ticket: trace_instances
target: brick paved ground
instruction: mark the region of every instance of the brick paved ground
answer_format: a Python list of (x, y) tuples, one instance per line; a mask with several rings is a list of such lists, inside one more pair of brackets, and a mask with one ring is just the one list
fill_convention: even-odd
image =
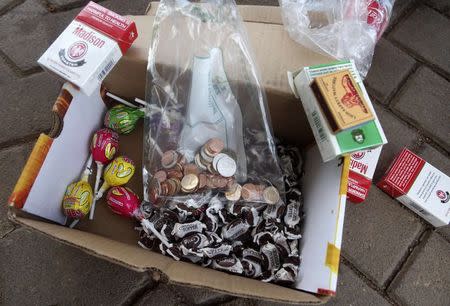
[[(450, 0), (397, 0), (392, 22), (377, 48), (373, 64), (366, 83), (390, 142), (384, 149), (375, 178), (379, 178), (397, 151), (403, 146), (407, 146), (450, 175), (450, 38)], [(372, 190), (366, 203), (358, 206), (348, 205), (345, 223), (343, 248), (337, 299), (331, 300), (330, 305), (450, 305), (450, 227), (434, 229), (372, 185)], [(148, 274), (134, 272), (87, 255), (79, 250), (59, 244), (39, 234), (16, 227), (6, 220), (4, 204), (0, 208), (0, 304), (12, 305), (43, 304), (73, 304), (178, 305), (182, 304), (269, 305), (258, 301), (236, 298), (202, 290), (176, 287), (155, 283)], [(0, 202), (4, 203), (26, 159), (39, 132), (50, 128), (49, 110), (60, 87), (35, 65), (37, 58), (69, 22), (86, 0), (0, 0), (0, 104), (3, 114), (0, 135)], [(121, 14), (138, 14), (144, 11), (148, 0), (108, 0), (101, 3)], [(261, 1), (239, 1), (248, 4), (254, 3), (277, 4), (275, 0)]]

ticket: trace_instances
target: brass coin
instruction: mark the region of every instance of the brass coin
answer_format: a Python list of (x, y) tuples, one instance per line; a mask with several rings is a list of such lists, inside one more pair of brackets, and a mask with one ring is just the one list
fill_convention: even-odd
[(276, 204), (280, 200), (280, 196), (278, 191), (275, 187), (271, 186), (265, 188), (263, 194), (264, 199), (266, 203), (271, 204)]
[(230, 191), (225, 192), (225, 197), (230, 201), (237, 201), (240, 199), (241, 195), (242, 187), (238, 184), (236, 182), (232, 188), (232, 190)]
[(186, 175), (182, 178), (181, 183), (182, 190), (185, 191), (189, 192), (193, 190), (198, 186), (199, 180), (198, 176), (194, 174), (190, 174)]

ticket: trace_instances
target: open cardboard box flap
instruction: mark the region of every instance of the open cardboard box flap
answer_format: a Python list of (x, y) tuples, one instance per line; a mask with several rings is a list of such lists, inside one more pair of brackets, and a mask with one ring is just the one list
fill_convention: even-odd
[[(296, 287), (314, 294), (225, 273), (183, 262), (177, 262), (168, 257), (142, 249), (136, 243), (138, 238), (131, 222), (111, 213), (103, 200), (98, 202), (95, 221), (83, 220), (79, 225), (79, 230), (74, 230), (33, 218), (20, 211), (12, 211), (11, 219), (46, 234), (53, 238), (81, 249), (91, 254), (139, 271), (152, 270), (161, 271), (171, 283), (202, 287), (241, 296), (293, 303), (322, 303), (328, 298), (319, 294), (333, 294), (336, 290), (340, 248), (345, 207), (346, 177), (348, 170), (348, 160), (343, 164), (338, 160), (323, 164), (316, 146), (312, 146), (314, 141), (300, 102), (291, 94), (285, 71), (309, 65), (328, 63), (331, 59), (314, 53), (294, 43), (288, 36), (281, 25), (274, 23), (281, 20), (279, 8), (268, 8), (258, 7), (244, 16), (245, 22), (256, 61), (262, 72), (263, 84), (266, 90), (275, 134), (287, 141), (304, 148), (309, 147), (306, 158), (304, 183), (305, 213), (304, 236), (302, 240), (302, 263)], [(131, 16), (138, 26), (139, 38), (109, 76), (105, 83), (115, 94), (128, 98), (144, 97), (148, 49), (151, 37), (153, 16)], [(87, 97), (72, 89), (74, 98), (64, 120), (63, 133), (54, 140), (30, 194), (36, 186), (55, 183), (51, 167), (44, 166), (51, 163), (52, 154), (57, 157), (64, 153), (57, 150), (70, 150), (84, 142), (88, 143), (92, 133), (102, 121), (104, 109), (96, 107), (97, 122), (81, 133), (77, 128), (93, 119), (85, 117), (82, 108), (73, 106), (80, 101), (101, 105), (100, 94)], [(129, 155), (136, 163), (139, 172), (142, 162), (142, 124), (129, 136), (121, 136), (121, 154)], [(87, 152), (74, 159), (79, 169), (68, 169), (70, 179), (64, 178), (64, 186), (78, 178), (87, 156)], [(40, 203), (29, 197), (28, 200), (46, 211), (50, 205), (55, 210), (59, 209), (61, 196), (53, 194), (48, 201)], [(142, 195), (142, 177), (136, 174), (127, 186)], [(258, 16), (270, 17), (270, 23), (259, 23)], [(33, 211), (26, 202), (24, 211), (37, 213), (35, 206)], [(256, 22), (248, 20), (254, 13)], [(53, 220), (60, 224), (65, 220)]]

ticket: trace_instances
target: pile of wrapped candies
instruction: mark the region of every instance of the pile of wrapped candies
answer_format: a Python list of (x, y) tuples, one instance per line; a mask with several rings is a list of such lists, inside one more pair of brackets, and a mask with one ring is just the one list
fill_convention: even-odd
[(237, 201), (241, 199), (247, 202), (261, 202), (276, 205), (280, 200), (280, 196), (278, 190), (274, 187), (268, 184), (259, 184), (248, 183), (241, 186), (235, 179), (234, 176), (237, 170), (237, 165), (233, 152), (224, 150), (224, 142), (218, 138), (212, 138), (206, 142), (195, 156), (193, 163), (187, 163), (186, 158), (180, 153), (174, 150), (163, 152), (160, 163), (161, 168), (154, 173), (153, 178), (149, 192), (149, 198), (152, 203), (160, 206), (167, 199), (180, 194), (192, 194), (197, 192), (214, 191), (223, 191), (224, 197), (229, 201)]
[[(93, 220), (96, 201), (102, 197), (105, 192), (109, 189), (107, 196), (107, 202), (112, 211), (118, 214), (129, 217), (138, 217), (140, 201), (136, 194), (128, 188), (119, 186), (127, 184), (132, 177), (135, 171), (135, 166), (132, 160), (125, 156), (116, 156), (119, 149), (119, 134), (127, 134), (134, 130), (139, 119), (144, 117), (144, 113), (142, 109), (126, 106), (119, 104), (108, 110), (105, 117), (104, 123), (106, 127), (96, 131), (93, 135), (90, 147), (90, 154), (84, 171), (80, 180), (69, 185), (62, 200), (62, 207), (66, 216), (73, 219), (70, 227), (75, 226), (79, 220), (90, 214), (89, 218)], [(94, 189), (89, 184), (89, 177), (92, 173), (92, 162), (94, 161), (97, 167)], [(101, 179), (104, 183), (100, 186)]]
[[(147, 249), (158, 251), (177, 260), (192, 262), (207, 267), (283, 285), (291, 285), (295, 283), (300, 262), (299, 246), (301, 221), (303, 216), (302, 209), (302, 197), (299, 185), (302, 162), (300, 152), (294, 147), (277, 146), (286, 190), (286, 203), (279, 200), (280, 196), (274, 187), (249, 184), (237, 187), (233, 179), (233, 163), (228, 158), (233, 159), (231, 155), (224, 153), (227, 157), (224, 168), (219, 167), (219, 160), (214, 161), (222, 152), (223, 146), (216, 138), (207, 142), (196, 157), (196, 169), (190, 165), (183, 164), (184, 160), (179, 153), (172, 151), (164, 153), (161, 163), (162, 169), (155, 173), (161, 187), (150, 191), (156, 199), (167, 194), (188, 193), (204, 188), (210, 188), (209, 196), (202, 195), (197, 197), (193, 195), (184, 198), (169, 197), (163, 205), (155, 206), (146, 203), (141, 207), (146, 223), (151, 225), (152, 231), (144, 226), (137, 227), (140, 232), (139, 245)], [(215, 191), (222, 186), (228, 191), (224, 193)], [(224, 180), (220, 182), (214, 179), (218, 175)]]

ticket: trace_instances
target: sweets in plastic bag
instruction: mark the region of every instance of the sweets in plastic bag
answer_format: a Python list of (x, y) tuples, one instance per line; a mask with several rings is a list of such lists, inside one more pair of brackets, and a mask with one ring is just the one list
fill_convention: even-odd
[(224, 0), (192, 2), (186, 1), (162, 1), (155, 18), (154, 31), (149, 57), (146, 98), (149, 103), (146, 110), (144, 144), (144, 200), (161, 207), (168, 201), (184, 202), (191, 200), (198, 202), (207, 202), (217, 195), (224, 196), (226, 200), (275, 204), (284, 203), (284, 186), (272, 136), (271, 125), (265, 97), (249, 47), (244, 29), (234, 1)]

